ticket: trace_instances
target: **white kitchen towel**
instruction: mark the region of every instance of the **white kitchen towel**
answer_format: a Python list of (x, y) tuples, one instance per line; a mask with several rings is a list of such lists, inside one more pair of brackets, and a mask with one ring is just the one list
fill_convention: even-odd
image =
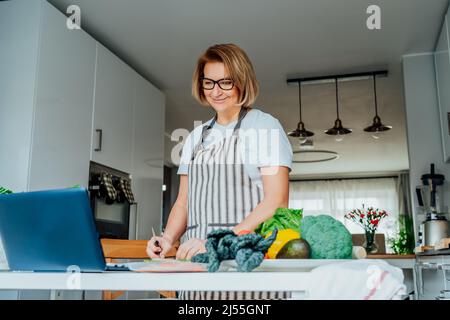
[(400, 295), (406, 294), (406, 287), (404, 284), (404, 276), (401, 269), (393, 266), (383, 260), (373, 259), (359, 259), (342, 262), (329, 264), (318, 267), (310, 271), (310, 276), (308, 288), (307, 299), (314, 300), (384, 300), (399, 299)]

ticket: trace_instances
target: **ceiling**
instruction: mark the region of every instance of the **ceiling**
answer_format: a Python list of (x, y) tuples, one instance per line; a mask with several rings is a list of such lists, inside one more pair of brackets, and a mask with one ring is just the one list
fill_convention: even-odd
[[(361, 130), (370, 123), (373, 117), (373, 84), (368, 80), (344, 82), (340, 85), (340, 114), (344, 125), (355, 130), (340, 143), (322, 133), (335, 121), (335, 93), (333, 84), (308, 85), (303, 88), (303, 117), (308, 129), (315, 132), (314, 140), (315, 148), (332, 150), (341, 154), (338, 160), (313, 164), (294, 164), (292, 175), (301, 177), (370, 174), (408, 169), (408, 163), (401, 67), (402, 55), (433, 51), (449, 0), (339, 0), (230, 0), (226, 1), (208, 0), (126, 0), (48, 0), (63, 12), (71, 3), (81, 6), (81, 27), (106, 46), (164, 92), (167, 100), (166, 131), (169, 135), (176, 128), (193, 129), (194, 120), (206, 120), (213, 116), (211, 110), (198, 105), (190, 95), (190, 82), (196, 59), (208, 47), (217, 43), (236, 43), (246, 51), (254, 65), (261, 89), (255, 106), (277, 117), (287, 132), (293, 130), (298, 122), (298, 91), (296, 86), (288, 86), (285, 79), (296, 76), (324, 75), (382, 69), (389, 70), (389, 76), (378, 80), (379, 113), (384, 123), (394, 127), (377, 141)], [(375, 3), (381, 7), (381, 30), (370, 30), (366, 27), (367, 7)], [(298, 149), (298, 141), (292, 140), (294, 150)]]

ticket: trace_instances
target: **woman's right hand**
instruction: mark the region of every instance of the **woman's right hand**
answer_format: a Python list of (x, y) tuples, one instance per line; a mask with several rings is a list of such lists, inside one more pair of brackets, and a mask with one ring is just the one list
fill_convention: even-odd
[(147, 248), (147, 253), (150, 258), (161, 258), (163, 259), (169, 250), (173, 247), (173, 242), (163, 236), (154, 236), (148, 241)]

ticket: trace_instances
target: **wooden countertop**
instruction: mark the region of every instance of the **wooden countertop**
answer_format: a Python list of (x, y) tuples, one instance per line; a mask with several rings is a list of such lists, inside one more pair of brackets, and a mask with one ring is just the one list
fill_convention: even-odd
[(450, 255), (450, 249), (444, 249), (442, 250), (427, 250), (423, 252), (417, 253), (417, 256), (421, 257), (424, 256), (428, 256), (445, 255)]

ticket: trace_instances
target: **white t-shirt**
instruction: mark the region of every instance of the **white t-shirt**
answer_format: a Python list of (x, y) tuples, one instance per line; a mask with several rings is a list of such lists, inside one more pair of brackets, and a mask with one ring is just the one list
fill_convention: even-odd
[[(251, 108), (241, 122), (241, 126), (239, 130), (241, 158), (243, 159), (244, 169), (248, 174), (254, 183), (262, 187), (262, 182), (259, 168), (267, 166), (286, 166), (291, 172), (293, 154), (291, 145), (283, 128), (278, 120), (269, 114), (254, 108)], [(183, 146), (178, 173), (179, 175), (188, 173), (188, 166), (191, 160), (193, 150), (200, 140), (201, 136), (202, 128), (212, 122), (213, 118), (201, 125), (196, 127), (187, 137)], [(237, 123), (237, 120), (223, 126), (216, 122), (210, 132), (204, 140), (203, 147), (207, 148), (215, 143), (219, 142), (223, 139), (232, 135), (234, 127)]]

